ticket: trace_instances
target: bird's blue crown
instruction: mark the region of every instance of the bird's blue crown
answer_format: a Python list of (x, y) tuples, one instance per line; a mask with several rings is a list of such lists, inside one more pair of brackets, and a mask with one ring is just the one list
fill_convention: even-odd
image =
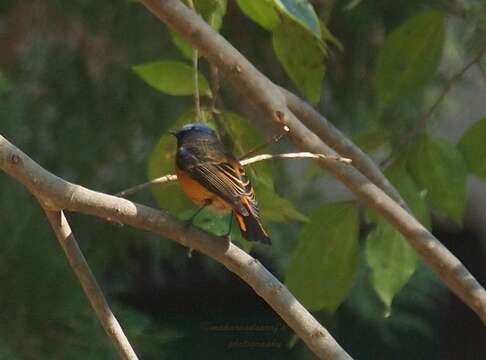
[(186, 125), (180, 130), (176, 133), (177, 137), (187, 135), (187, 134), (199, 132), (204, 134), (211, 135), (215, 134), (214, 130), (205, 124), (201, 123), (192, 123)]

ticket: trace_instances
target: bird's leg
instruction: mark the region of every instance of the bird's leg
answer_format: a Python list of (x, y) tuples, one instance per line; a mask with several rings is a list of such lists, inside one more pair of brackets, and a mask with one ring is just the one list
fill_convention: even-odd
[(233, 212), (230, 212), (229, 228), (226, 234), (223, 234), (222, 237), (229, 239), (231, 233), (232, 227), (233, 216)]
[(186, 226), (188, 226), (192, 225), (194, 220), (199, 213), (205, 208), (210, 205), (212, 201), (210, 199), (206, 199), (204, 202), (189, 219), (186, 220)]

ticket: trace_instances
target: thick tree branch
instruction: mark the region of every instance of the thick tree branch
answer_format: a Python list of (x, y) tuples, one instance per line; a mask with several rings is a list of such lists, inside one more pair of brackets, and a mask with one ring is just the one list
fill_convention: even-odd
[(121, 358), (125, 360), (139, 360), (130, 344), (117, 320), (111, 310), (99, 286), (76, 241), (69, 224), (66, 219), (62, 210), (51, 210), (44, 208), (47, 217), (59, 242), (62, 247), (71, 266), (81, 284), (83, 289), (106, 333), (111, 339)]
[(218, 261), (241, 278), (249, 285), (271, 306), (320, 359), (352, 359), (336, 342), (330, 334), (295, 298), (284, 285), (280, 282), (258, 261), (230, 242), (222, 238), (211, 235), (194, 227), (187, 227), (186, 223), (178, 220), (165, 212), (156, 210), (121, 198), (93, 191), (66, 181), (48, 172), (0, 135), (0, 168), (22, 183), (51, 211), (64, 209), (112, 220), (164, 236), (192, 249), (198, 250)]
[[(330, 155), (337, 155), (322, 140), (301, 123), (287, 107), (286, 98), (279, 88), (263, 75), (219, 34), (210, 27), (198, 16), (178, 0), (140, 0), (149, 10), (198, 49), (202, 55), (219, 68), (236, 89), (264, 111), (267, 116), (261, 120), (280, 128), (287, 126), (290, 130), (287, 136), (296, 146), (305, 151)], [(320, 163), (350, 189), (357, 197), (376, 210), (403, 235), (445, 284), (459, 297), (486, 323), (486, 291), (455, 256), (436, 239), (426, 228), (389, 196), (354, 167), (323, 158)], [(347, 155), (355, 162), (356, 160), (351, 155)]]

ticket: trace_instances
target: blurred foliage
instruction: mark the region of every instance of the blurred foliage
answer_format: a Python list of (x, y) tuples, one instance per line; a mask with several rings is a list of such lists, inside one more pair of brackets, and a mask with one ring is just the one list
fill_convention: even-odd
[[(434, 106), (441, 91), (450, 85), (448, 80), (486, 47), (486, 3), (480, 0), (374, 1), (244, 0), (193, 0), (197, 12), (277, 84), (296, 89), (379, 162), (388, 159), (385, 172), (422, 224), (437, 231), (434, 213), (455, 229), (464, 222), (468, 173), (484, 179), (485, 108), (457, 145), (434, 135), (435, 128), (453, 105), (468, 109), (467, 101), (446, 95), (422, 129), (423, 116)], [(38, 0), (26, 2), (0, 2), (0, 132), (54, 174), (109, 194), (173, 171), (175, 140), (167, 131), (194, 121), (192, 49), (179, 35), (169, 31), (141, 5), (135, 2)], [(462, 315), (450, 294), (418, 259), (404, 238), (373, 211), (364, 210), (340, 186), (309, 160), (276, 161), (254, 164), (247, 168), (274, 244), (270, 248), (245, 242), (234, 225), (230, 238), (257, 257), (295, 292), (352, 355), (361, 359), (395, 358), (470, 359), (486, 351), (482, 325), (469, 313)], [(279, 318), (248, 286), (215, 262), (154, 235), (75, 214), (67, 214), (78, 240), (131, 342), (142, 359), (247, 358), (310, 359), (310, 353)], [(20, 185), (0, 175), (0, 325), (0, 359), (115, 359), (117, 355), (96, 319), (35, 200)], [(201, 57), (198, 70), (203, 119), (220, 133), (223, 141), (239, 158), (274, 135), (271, 129), (254, 127), (251, 120), (259, 115), (223, 85), (219, 94), (212, 94), (210, 67)], [(159, 207), (184, 220), (196, 209), (184, 196), (175, 183), (135, 195), (135, 201)], [(227, 232), (228, 217), (203, 211), (194, 224), (218, 235)], [(484, 248), (484, 241), (469, 239), (452, 243), (452, 249)], [(294, 151), (284, 139), (261, 152)], [(480, 340), (465, 342), (457, 358), (448, 351), (459, 338)], [(467, 89), (478, 84), (462, 78), (452, 85)], [(481, 265), (485, 261), (482, 251), (471, 251)], [(451, 328), (447, 321), (455, 316), (456, 326)]]

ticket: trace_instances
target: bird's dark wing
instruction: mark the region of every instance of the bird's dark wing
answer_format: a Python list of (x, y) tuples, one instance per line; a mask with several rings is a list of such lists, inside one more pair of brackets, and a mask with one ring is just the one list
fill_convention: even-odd
[[(203, 151), (205, 152), (189, 151), (192, 149), (188, 149), (179, 153), (179, 160), (184, 163), (184, 167), (186, 171), (191, 177), (209, 190), (222, 198), (230, 204), (239, 213), (244, 216), (248, 216), (249, 212), (253, 212), (251, 204), (256, 203), (252, 188), (241, 166), (237, 160), (230, 156), (221, 152)], [(247, 201), (250, 205), (249, 209), (245, 206)], [(242, 199), (250, 198), (248, 201)]]

